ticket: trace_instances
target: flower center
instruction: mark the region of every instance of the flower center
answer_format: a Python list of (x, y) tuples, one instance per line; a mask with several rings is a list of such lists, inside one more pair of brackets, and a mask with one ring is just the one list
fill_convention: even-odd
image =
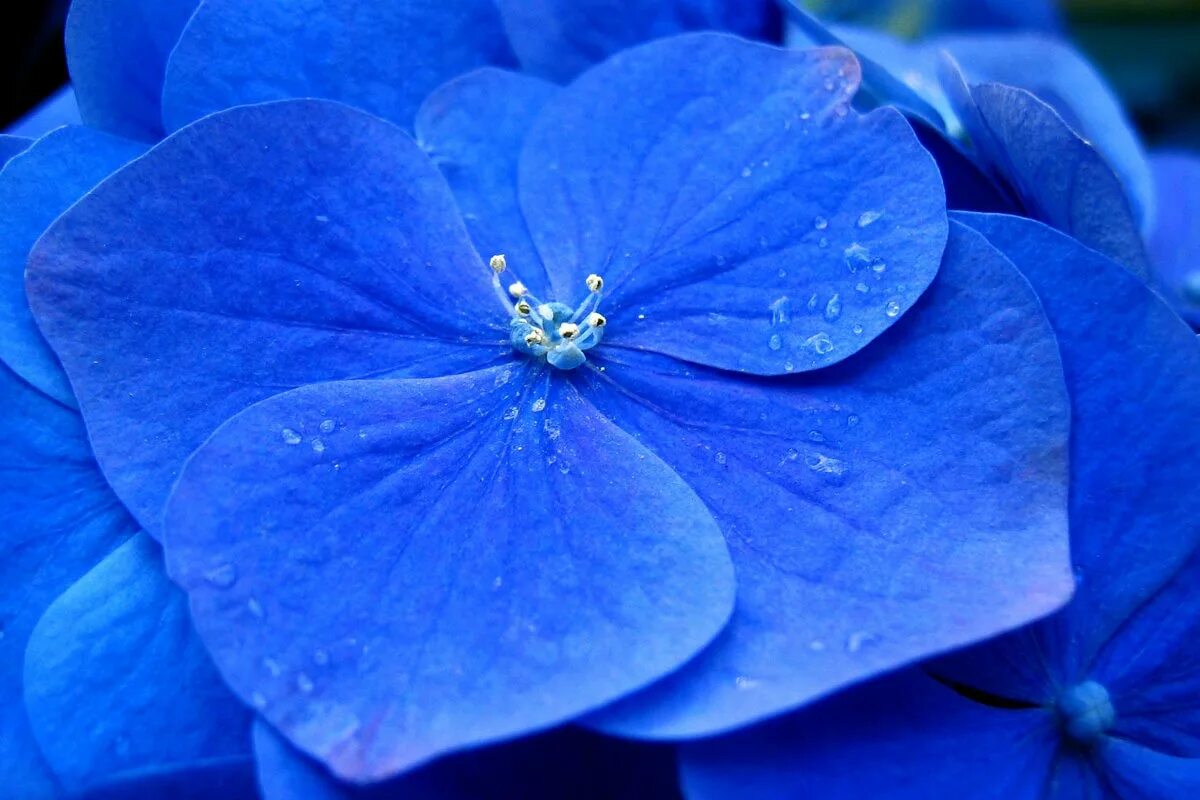
[(1104, 686), (1094, 681), (1088, 680), (1066, 689), (1057, 699), (1056, 706), (1063, 729), (1069, 737), (1079, 744), (1091, 744), (1107, 732), (1115, 720), (1115, 711), (1109, 693)]
[(506, 291), (501, 284), (500, 276), (508, 270), (505, 255), (499, 254), (490, 259), (493, 287), (510, 316), (510, 339), (514, 349), (531, 357), (542, 359), (556, 368), (566, 370), (574, 369), (586, 361), (585, 352), (600, 342), (607, 319), (597, 311), (604, 283), (599, 275), (591, 274), (585, 279), (589, 294), (576, 308), (557, 302), (543, 302), (531, 294), (525, 285), (514, 276)]

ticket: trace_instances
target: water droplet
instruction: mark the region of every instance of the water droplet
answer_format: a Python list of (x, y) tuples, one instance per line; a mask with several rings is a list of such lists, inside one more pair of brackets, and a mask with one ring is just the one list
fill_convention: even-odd
[(330, 218), (325, 215), (316, 215), (315, 220), (320, 223), (328, 223)]
[(496, 576), (492, 584), (494, 590), (499, 590), (503, 584), (503, 580), (502, 576)]
[(870, 265), (872, 258), (869, 249), (858, 243), (853, 243), (843, 251), (845, 262), (849, 270), (854, 274), (859, 269)]
[(645, 320), (647, 315), (643, 313), (639, 313), (637, 316), (638, 321), (639, 320)]
[(258, 709), (264, 709), (267, 705), (266, 697), (260, 692), (255, 691), (251, 695), (251, 702), (254, 707)]
[(875, 258), (871, 264), (871, 270), (878, 275), (882, 274), (887, 268), (886, 262), (881, 259)]
[(742, 169), (741, 174), (742, 178), (749, 178), (752, 174), (752, 168), (749, 166), (747, 166)]
[(511, 421), (515, 419), (519, 415), (519, 411), (517, 407), (514, 406), (509, 408), (505, 411), (503, 415), (503, 419), (507, 421)]
[(313, 652), (312, 659), (315, 664), (319, 666), (324, 666), (328, 664), (330, 660), (328, 652), (323, 649), (318, 649)]
[(847, 637), (846, 644), (846, 650), (850, 653), (856, 653), (860, 651), (863, 646), (872, 642), (875, 638), (874, 634), (864, 631), (857, 631), (852, 633)]
[(823, 85), (826, 91), (834, 91), (835, 87), (835, 83), (832, 79), (826, 78), (823, 83)]
[(856, 425), (860, 422), (860, 418), (858, 415), (852, 414), (847, 417), (847, 425), (851, 427)]
[(827, 219), (822, 216), (816, 216), (813, 221), (814, 228), (817, 230), (826, 230), (829, 224)]
[(802, 120), (808, 120), (812, 117), (810, 112), (803, 112), (798, 116)]
[(828, 239), (824, 237), (821, 237), (818, 242), (819, 247), (823, 249), (827, 248), (829, 244)]
[(771, 325), (786, 325), (790, 323), (790, 299), (785, 295), (777, 298), (769, 304), (769, 308), (771, 315)]
[(857, 226), (860, 228), (865, 228), (878, 220), (882, 215), (882, 213), (878, 211), (870, 210), (861, 214), (857, 222)]
[(725, 453), (718, 451), (715, 455), (715, 460), (718, 465), (723, 466), (727, 465), (727, 457)]
[(555, 441), (561, 436), (561, 428), (559, 422), (552, 418), (546, 418), (543, 423), (543, 429), (547, 437), (551, 441)]
[(822, 355), (829, 354), (834, 348), (834, 344), (828, 335), (822, 331), (805, 340), (805, 345), (811, 347), (817, 354)]
[(826, 305), (824, 316), (829, 321), (835, 320), (840, 316), (842, 308), (840, 294), (835, 292)]
[(901, 308), (900, 304), (894, 300), (890, 300), (885, 307), (885, 313), (888, 317), (893, 318), (897, 317), (900, 314)]
[(540, 412), (544, 410), (546, 406), (546, 398), (537, 398), (532, 404), (531, 408), (533, 412)]
[(824, 651), (827, 647), (824, 641), (817, 639), (813, 639), (809, 644), (809, 649), (816, 652)]
[(844, 471), (844, 465), (841, 460), (818, 453), (814, 453), (806, 456), (806, 464), (815, 472), (834, 475), (841, 475)]
[(827, 438), (819, 431), (815, 430), (811, 430), (808, 435), (809, 440), (815, 442), (824, 442)]
[(237, 574), (236, 567), (230, 563), (224, 563), (210, 570), (204, 574), (204, 579), (217, 588), (222, 589), (227, 589), (234, 585), (237, 579)]
[(494, 386), (498, 388), (508, 383), (512, 376), (512, 371), (507, 369), (498, 373), (494, 379)]
[(290, 428), (282, 428), (281, 435), (284, 442), (289, 445), (297, 445), (301, 443), (302, 437), (294, 430)]
[(760, 684), (760, 681), (749, 678), (745, 676), (737, 676), (735, 679), (735, 685), (737, 689), (743, 691), (750, 690), (756, 687)]
[(258, 600), (252, 597), (247, 600), (246, 605), (247, 609), (252, 616), (260, 619), (264, 617), (264, 611)]
[(855, 323), (852, 327), (852, 332), (856, 335), (860, 335), (864, 332), (864, 328), (861, 324)]
[(781, 337), (777, 334), (772, 334), (768, 341), (768, 345), (769, 349), (776, 351), (780, 349), (782, 345)]
[(855, 290), (860, 293), (867, 293), (871, 290), (868, 285), (862, 282), (860, 282), (855, 285)]
[(273, 677), (279, 677), (282, 672), (282, 668), (278, 661), (270, 657), (266, 657), (262, 661), (263, 668)]
[(812, 294), (807, 302), (807, 307), (810, 311), (816, 309), (818, 304), (818, 297), (816, 294)]
[(790, 372), (794, 371), (794, 365), (792, 361), (789, 360), (784, 362), (783, 366), (785, 371), (790, 373)]
[(798, 460), (799, 456), (799, 451), (795, 448), (789, 448), (786, 452), (786, 461), (794, 461)]
[(300, 692), (307, 694), (312, 692), (314, 688), (314, 684), (311, 678), (302, 672), (297, 674), (296, 679), (296, 685)]
[(330, 419), (326, 419), (321, 422), (319, 426), (319, 430), (323, 433), (329, 434), (334, 430), (335, 426), (334, 421)]

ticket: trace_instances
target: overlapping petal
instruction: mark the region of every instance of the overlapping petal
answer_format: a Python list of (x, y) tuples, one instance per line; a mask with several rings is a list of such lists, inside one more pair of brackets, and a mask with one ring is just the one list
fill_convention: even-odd
[[(519, 174), (520, 204), (557, 298), (571, 297), (589, 273), (601, 273), (607, 282), (606, 312), (611, 322), (605, 341), (759, 375), (809, 370), (846, 359), (894, 324), (924, 291), (936, 272), (946, 237), (944, 196), (936, 168), (898, 112), (882, 109), (862, 117), (848, 108), (858, 82), (858, 65), (845, 49), (785, 51), (719, 34), (692, 34), (662, 40), (619, 54), (588, 73), (548, 102), (526, 138)], [(663, 74), (687, 76), (663, 82)]]
[(166, 525), (170, 573), (189, 592), (198, 629), (230, 685), (297, 746), (320, 759), (341, 777), (360, 781), (386, 778), (447, 751), (544, 728), (599, 706), (668, 673), (706, 644), (725, 624), (733, 602), (733, 573), (722, 534), (702, 502), (665, 464), (597, 412), (569, 385), (544, 371), (508, 365), (444, 379), (342, 382), (304, 387), (257, 404), (228, 422), (192, 458), (171, 498)]
[(132, 793), (183, 772), (189, 783), (230, 780), (225, 771), (238, 762), (250, 785), (250, 715), (221, 682), (191, 626), (184, 595), (167, 579), (157, 544), (143, 533), (130, 538), (51, 604), (30, 636), (24, 659), (24, 704), (43, 755), (64, 787), (73, 794), (103, 786), (122, 786)]
[(5, 134), (0, 134), (0, 169), (13, 157), (25, 150), (32, 144), (32, 140), (24, 136)]
[(1154, 154), (1151, 159), (1157, 195), (1157, 214), (1154, 229), (1147, 238), (1147, 245), (1151, 256), (1154, 281), (1185, 319), (1195, 326), (1200, 326), (1200, 226), (1195, 222), (1200, 216), (1200, 156), (1182, 152), (1163, 152)]
[[(5, 139), (5, 134), (35, 139), (65, 125), (76, 125), (83, 124), (73, 88), (68, 84), (62, 87), (7, 128), (4, 134), (0, 134), (0, 140)], [(1, 163), (4, 155), (0, 155)]]
[(344, 102), (408, 127), (422, 99), (442, 82), (470, 69), (491, 64), (505, 66), (514, 62), (493, 0), (395, 0), (388, 2), (363, 2), (359, 0), (310, 0), (306, 2), (246, 2), (242, 0), (204, 0), (180, 37), (168, 63), (163, 98), (163, 114), (168, 130), (175, 130), (210, 113), (236, 105), (301, 97), (320, 97)]
[(97, 187), (52, 226), (30, 256), (26, 288), (39, 323), (68, 372), (85, 416), (98, 458), (117, 493), (149, 532), (157, 534), (162, 505), (184, 459), (225, 419), (265, 396), (315, 381), (403, 372), (442, 374), (468, 369), (509, 351), (503, 315), (490, 324), (478, 321), (480, 310), (497, 308), (488, 281), (444, 181), (409, 137), (387, 122), (336, 103), (308, 100), (244, 107), (217, 114), (171, 137)]
[(55, 219), (103, 178), (145, 151), (143, 145), (84, 127), (65, 127), (48, 134), (15, 158), (0, 171), (0, 206), (6, 210), (0, 217), (0, 359), (23, 378), (64, 405), (75, 406), (74, 395), (58, 360), (36, 327), (25, 293), (24, 276), (27, 256), (36, 241)]
[(791, 379), (742, 380), (660, 359), (605, 352), (603, 373), (591, 378), (593, 402), (672, 465), (708, 504), (726, 534), (738, 575), (738, 606), (730, 626), (700, 657), (664, 681), (592, 718), (600, 729), (647, 738), (699, 736), (724, 731), (793, 707), (845, 685), (941, 650), (985, 637), (1043, 615), (1064, 602), (1071, 591), (1066, 535), (1067, 400), (1053, 336), (1029, 287), (1011, 265), (978, 235), (956, 226), (941, 272), (925, 300), (900, 325), (848, 363)]
[(128, 138), (152, 142), (162, 137), (163, 130), (161, 103), (164, 74), (168, 57), (186, 23), (200, 0), (72, 0), (66, 24), (66, 50), (71, 79), (82, 118), (88, 125)]

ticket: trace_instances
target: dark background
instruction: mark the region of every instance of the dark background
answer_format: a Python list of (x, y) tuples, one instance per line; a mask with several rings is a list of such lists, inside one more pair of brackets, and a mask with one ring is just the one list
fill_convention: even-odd
[[(1094, 59), (1122, 97), (1150, 144), (1184, 146), (1200, 150), (1200, 0), (1063, 0), (1076, 42)], [(69, 0), (0, 0), (0, 68), (4, 90), (0, 100), (0, 130), (19, 117), (67, 80), (61, 32)]]

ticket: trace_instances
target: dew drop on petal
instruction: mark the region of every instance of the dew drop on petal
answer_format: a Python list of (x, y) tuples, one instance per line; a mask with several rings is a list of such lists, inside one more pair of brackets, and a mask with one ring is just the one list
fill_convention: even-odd
[(841, 475), (844, 471), (844, 465), (842, 460), (817, 453), (806, 456), (806, 464), (815, 472), (833, 475)]
[(892, 300), (885, 305), (885, 314), (890, 318), (895, 318), (900, 314), (901, 308), (899, 302)]
[(852, 327), (852, 332), (856, 335), (860, 335), (864, 332), (864, 328), (861, 324), (855, 323)]
[(846, 642), (846, 651), (851, 654), (859, 652), (863, 646), (874, 640), (874, 635), (865, 631), (855, 631), (848, 636)]
[(857, 272), (861, 268), (871, 265), (872, 259), (869, 249), (858, 243), (853, 243), (845, 248), (843, 252), (845, 262), (849, 270), (853, 273)]
[(858, 415), (852, 414), (847, 417), (847, 425), (851, 427), (856, 425), (860, 422), (860, 418)]
[(780, 349), (782, 345), (781, 337), (777, 334), (772, 334), (768, 341), (768, 346), (771, 350), (776, 351)]
[(325, 445), (323, 441), (318, 438), (312, 439), (311, 446), (312, 450), (317, 453), (321, 453), (325, 451)]
[(815, 430), (811, 430), (808, 435), (809, 440), (815, 442), (824, 442), (827, 438), (819, 431)]
[(855, 287), (855, 290), (860, 293), (868, 293), (870, 290), (868, 285), (862, 282), (858, 282)]
[(784, 362), (783, 367), (786, 372), (792, 372), (795, 368), (792, 361), (789, 360)]
[(718, 465), (723, 466), (727, 465), (727, 457), (725, 453), (718, 451), (715, 455), (715, 460)]
[(505, 411), (503, 415), (503, 419), (507, 421), (511, 421), (515, 419), (519, 415), (519, 411), (517, 407), (514, 406), (509, 408)]
[(829, 321), (835, 320), (840, 316), (842, 308), (840, 294), (835, 292), (826, 304), (824, 316)]
[(815, 652), (820, 652), (825, 650), (826, 646), (825, 642), (820, 639), (813, 639), (809, 644), (809, 649)]
[(282, 672), (282, 668), (278, 661), (271, 657), (267, 657), (262, 660), (263, 667), (271, 677), (279, 677)]
[(749, 178), (752, 174), (752, 167), (747, 166), (742, 169), (741, 174), (742, 178)]
[(794, 461), (798, 460), (799, 456), (799, 451), (795, 448), (789, 448), (786, 452), (785, 457), (787, 461)]
[(865, 228), (878, 220), (882, 215), (882, 213), (878, 211), (870, 210), (861, 214), (857, 222), (857, 226), (860, 228)]
[(284, 442), (289, 445), (297, 445), (301, 443), (302, 437), (294, 430), (290, 428), (283, 428), (281, 432), (281, 436)]
[(546, 398), (537, 398), (532, 404), (531, 408), (533, 412), (540, 412), (544, 410), (546, 406)]
[(822, 331), (805, 340), (805, 345), (811, 347), (817, 354), (822, 355), (829, 354), (834, 348), (834, 344), (828, 335)]
[(230, 563), (225, 563), (215, 567), (204, 574), (205, 580), (216, 588), (223, 589), (227, 589), (233, 586), (237, 579), (237, 574), (236, 567)]
[(246, 605), (247, 609), (252, 616), (261, 619), (264, 615), (264, 611), (258, 600), (252, 597), (247, 600)]
[(822, 216), (816, 216), (813, 221), (814, 228), (817, 230), (823, 230), (827, 229), (829, 224), (827, 219)]
[(330, 419), (326, 419), (321, 422), (319, 426), (319, 430), (323, 433), (329, 434), (334, 430), (335, 426), (334, 421)]
[(737, 676), (735, 679), (735, 685), (738, 690), (746, 691), (756, 688), (761, 682), (744, 676)]
[(318, 649), (313, 652), (312, 657), (313, 663), (319, 666), (324, 666), (328, 664), (330, 659), (328, 652), (323, 649)]
[(296, 685), (300, 692), (307, 694), (312, 692), (314, 688), (314, 683), (311, 678), (302, 672), (297, 674), (296, 679)]

